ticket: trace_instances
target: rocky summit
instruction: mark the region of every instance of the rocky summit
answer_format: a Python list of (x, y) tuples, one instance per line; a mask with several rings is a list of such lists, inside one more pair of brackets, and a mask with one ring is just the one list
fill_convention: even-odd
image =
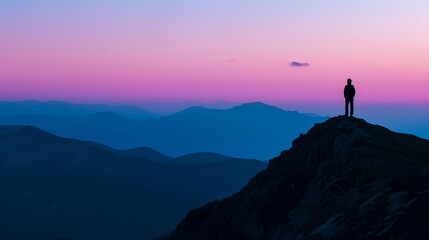
[(200, 208), (190, 211), (172, 233), (169, 239), (214, 239), (218, 240), (263, 239), (287, 240), (340, 239), (429, 239), (429, 141), (411, 135), (396, 133), (380, 126), (370, 124), (361, 119), (341, 117), (336, 117), (316, 125), (306, 133), (297, 138), (290, 149), (270, 161), (268, 168), (255, 176), (241, 191), (226, 199), (210, 203)]

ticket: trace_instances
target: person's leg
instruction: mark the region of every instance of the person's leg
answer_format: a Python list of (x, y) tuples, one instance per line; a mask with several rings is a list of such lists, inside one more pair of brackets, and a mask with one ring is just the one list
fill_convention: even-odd
[(354, 112), (354, 99), (350, 99), (350, 116), (353, 116)]
[(348, 114), (348, 101), (349, 103), (348, 99), (345, 99), (345, 115), (347, 118)]

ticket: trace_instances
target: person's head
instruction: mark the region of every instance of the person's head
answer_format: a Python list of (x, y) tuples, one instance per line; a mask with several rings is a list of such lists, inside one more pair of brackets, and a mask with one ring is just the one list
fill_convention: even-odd
[(352, 82), (352, 81), (349, 77), (349, 79), (347, 79), (347, 83), (349, 86)]

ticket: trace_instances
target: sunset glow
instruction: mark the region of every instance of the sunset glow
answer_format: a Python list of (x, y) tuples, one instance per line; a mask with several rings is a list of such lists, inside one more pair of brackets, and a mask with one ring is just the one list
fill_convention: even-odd
[[(53, 99), (80, 102), (113, 102), (136, 103), (147, 101), (212, 101), (331, 102), (342, 101), (342, 89), (347, 78), (352, 78), (357, 89), (359, 101), (369, 103), (389, 102), (418, 103), (429, 103), (429, 13), (429, 1), (421, 0), (340, 1), (221, 0), (212, 1), (190, 0), (179, 1), (159, 0), (138, 1), (52, 0), (0, 1), (0, 100)], [(293, 67), (289, 64), (294, 61), (310, 65)]]

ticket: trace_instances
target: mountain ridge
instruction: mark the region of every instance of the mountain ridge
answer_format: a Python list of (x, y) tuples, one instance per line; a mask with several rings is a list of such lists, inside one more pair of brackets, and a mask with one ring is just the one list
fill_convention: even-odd
[(123, 117), (117, 114), (102, 112), (83, 117), (75, 116), (71, 118), (66, 118), (50, 116), (0, 116), (0, 124), (33, 125), (63, 137), (96, 142), (118, 149), (126, 149), (146, 146), (157, 150), (169, 156), (176, 157), (195, 152), (213, 152), (232, 157), (241, 158), (267, 160), (275, 156), (283, 149), (289, 146), (294, 138), (301, 133), (307, 131), (314, 123), (322, 121), (327, 117), (313, 116), (292, 111), (286, 111), (276, 107), (256, 102), (241, 105), (226, 109), (212, 109), (200, 107), (195, 107), (167, 116), (156, 118), (148, 118), (142, 121)]
[(142, 108), (136, 106), (124, 105), (89, 104), (84, 104), (72, 103), (64, 101), (44, 101), (29, 100), (25, 101), (14, 102), (10, 101), (4, 101), (0, 102), (0, 112), (9, 115), (31, 115), (65, 117), (82, 117), (100, 112), (113, 112), (125, 118), (134, 118), (140, 120), (159, 117), (159, 115), (150, 112)]
[(242, 160), (237, 161), (233, 160), (200, 165), (185, 165), (163, 164), (147, 159), (126, 156), (98, 144), (60, 137), (31, 126), (0, 126), (0, 197), (0, 239), (11, 239), (149, 239), (169, 232), (190, 208), (200, 206), (206, 202), (226, 196), (236, 191), (247, 182), (250, 177), (266, 167), (266, 163), (260, 161)]
[(316, 125), (306, 133), (294, 140), (292, 147), (270, 161), (268, 168), (259, 173), (239, 192), (225, 199), (210, 203), (201, 208), (190, 211), (173, 232), (168, 239), (237, 239), (241, 240), (278, 239), (309, 239), (426, 239), (429, 235), (427, 228), (429, 209), (426, 203), (429, 199), (429, 141), (411, 135), (395, 133), (381, 126), (370, 124), (361, 119), (336, 117)]

